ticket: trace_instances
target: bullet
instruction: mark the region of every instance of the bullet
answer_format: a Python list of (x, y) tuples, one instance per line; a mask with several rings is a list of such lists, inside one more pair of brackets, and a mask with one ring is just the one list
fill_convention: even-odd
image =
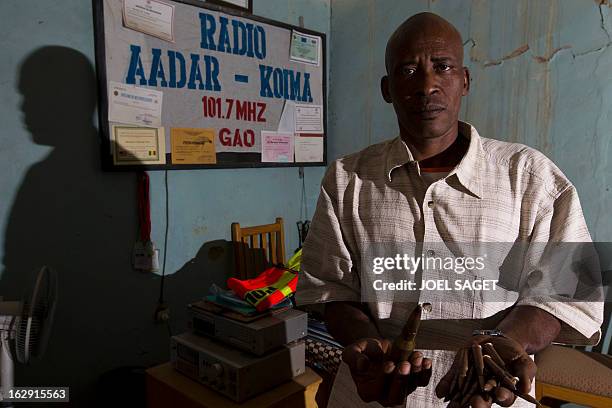
[(501, 381), (502, 385), (508, 388), (513, 391), (516, 391), (516, 386), (514, 381), (514, 377), (513, 377), (506, 371), (493, 361), (492, 357), (486, 354), (483, 358), (485, 363), (493, 372), (499, 379)]
[(477, 378), (474, 371), (472, 365), (469, 369), (467, 374), (465, 378), (464, 384), (462, 390), (461, 389), (462, 394), (465, 394), (468, 390), (473, 381), (477, 382)]
[(419, 328), (423, 309), (421, 305), (417, 305), (415, 309), (408, 318), (403, 328), (400, 336), (396, 338), (393, 344), (391, 354), (391, 358), (394, 362), (399, 363), (404, 361), (408, 361), (410, 356), (416, 347), (415, 339)]
[(482, 349), (481, 345), (476, 344), (472, 346), (472, 351), (474, 359), (476, 369), (476, 373), (478, 377), (478, 381), (481, 389), (485, 386), (484, 373), (484, 365)]
[(458, 373), (456, 370), (449, 389), (449, 395), (452, 395), (455, 391), (457, 389), (458, 381)]
[(462, 349), (461, 360), (460, 359), (459, 374), (458, 385), (460, 389), (463, 389), (464, 383), (466, 379), (468, 373), (469, 365), (469, 354), (466, 349)]
[(477, 381), (473, 381), (470, 388), (468, 389), (460, 403), (462, 407), (468, 403), (473, 394), (477, 391), (478, 387), (478, 383)]
[(500, 367), (505, 368), (505, 363), (501, 357), (499, 355), (495, 349), (492, 343), (485, 343), (483, 346), (484, 353), (490, 355), (493, 359)]

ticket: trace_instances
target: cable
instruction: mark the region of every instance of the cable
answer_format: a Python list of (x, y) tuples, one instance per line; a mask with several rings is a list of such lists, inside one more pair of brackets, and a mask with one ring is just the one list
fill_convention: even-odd
[(167, 247), (169, 224), (169, 204), (168, 181), (168, 170), (165, 170), (165, 175), (164, 179), (165, 185), (165, 216), (166, 222), (165, 226), (164, 247), (163, 259), (162, 274), (160, 286), (160, 294), (158, 302), (160, 304), (164, 304), (164, 286), (166, 265), (167, 253)]

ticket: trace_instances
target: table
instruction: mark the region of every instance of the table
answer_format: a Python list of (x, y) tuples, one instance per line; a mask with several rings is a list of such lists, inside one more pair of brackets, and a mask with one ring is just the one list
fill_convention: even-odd
[(296, 377), (292, 380), (255, 397), (240, 404), (233, 401), (180, 373), (173, 368), (172, 363), (168, 362), (164, 364), (153, 367), (146, 370), (146, 395), (148, 408), (165, 408), (169, 407), (192, 408), (215, 408), (219, 407), (238, 408), (257, 408), (266, 407), (283, 408), (287, 407), (296, 408), (317, 408), (315, 397), (322, 378), (307, 366), (304, 374)]

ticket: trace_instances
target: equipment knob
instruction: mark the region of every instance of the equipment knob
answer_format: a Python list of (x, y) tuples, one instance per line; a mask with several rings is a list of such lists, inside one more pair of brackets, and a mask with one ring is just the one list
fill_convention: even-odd
[(209, 378), (215, 380), (222, 376), (224, 371), (224, 368), (222, 364), (218, 363), (214, 363), (208, 367), (207, 372)]

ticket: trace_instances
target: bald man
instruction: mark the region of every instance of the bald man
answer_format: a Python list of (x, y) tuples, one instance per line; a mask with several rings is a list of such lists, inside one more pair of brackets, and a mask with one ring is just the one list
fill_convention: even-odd
[[(459, 343), (447, 350), (428, 350), (428, 342), (420, 342), (408, 361), (398, 363), (389, 358), (392, 339), (397, 336), (415, 303), (393, 301), (395, 294), (376, 292), (377, 298), (364, 299), (363, 285), (372, 280), (372, 272), (362, 262), (374, 244), (385, 242), (422, 243), (424, 253), (435, 257), (435, 250), (427, 250), (428, 243), (590, 241), (575, 188), (552, 162), (539, 152), (526, 146), (480, 137), (474, 127), (458, 120), (461, 100), (470, 90), (469, 70), (463, 66), (463, 45), (459, 32), (443, 18), (430, 13), (420, 13), (406, 20), (389, 39), (385, 55), (386, 75), (382, 78), (381, 89), (384, 100), (393, 105), (399, 127), (399, 137), (369, 147), (332, 163), (323, 180), (317, 208), (303, 252), (302, 270), (296, 295), (299, 304), (325, 303), (325, 320), (332, 335), (345, 346), (343, 360), (330, 401), (330, 407), (353, 406), (360, 400), (389, 406), (432, 407), (443, 406), (458, 364), (453, 364), (456, 349), (492, 342), (514, 375), (519, 378), (518, 391), (531, 394), (536, 367), (530, 356), (548, 345), (559, 336), (562, 326), (572, 329), (577, 340), (587, 339), (598, 332), (602, 311), (513, 296), (509, 291), (495, 302), (486, 303), (476, 292), (446, 292), (440, 297), (432, 296), (433, 309), (428, 319), (479, 319), (502, 313), (489, 332), (466, 330)], [(504, 406), (530, 406), (506, 388), (499, 386), (492, 399), (474, 395), (469, 402), (473, 407), (489, 407), (494, 403)], [(423, 278), (437, 271), (420, 269)]]

